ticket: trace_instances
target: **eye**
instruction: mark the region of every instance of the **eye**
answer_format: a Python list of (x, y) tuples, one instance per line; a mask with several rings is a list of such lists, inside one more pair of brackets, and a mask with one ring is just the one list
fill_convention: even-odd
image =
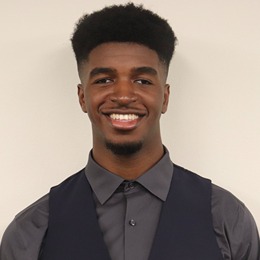
[(139, 80), (135, 80), (135, 83), (143, 85), (150, 85), (153, 83), (151, 81), (144, 79), (137, 79)]
[(94, 81), (94, 84), (108, 84), (113, 82), (114, 81), (110, 78), (101, 78), (103, 79), (98, 79)]

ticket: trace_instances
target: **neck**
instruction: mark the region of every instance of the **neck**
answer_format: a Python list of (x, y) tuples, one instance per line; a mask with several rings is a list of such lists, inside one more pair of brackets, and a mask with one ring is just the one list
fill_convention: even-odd
[(104, 168), (109, 171), (127, 180), (134, 180), (143, 174), (158, 162), (162, 157), (164, 152), (162, 143), (154, 149), (147, 149), (143, 148), (139, 151), (131, 155), (116, 155), (111, 151), (107, 149), (102, 149), (102, 151), (94, 147), (93, 150), (93, 156), (96, 162)]

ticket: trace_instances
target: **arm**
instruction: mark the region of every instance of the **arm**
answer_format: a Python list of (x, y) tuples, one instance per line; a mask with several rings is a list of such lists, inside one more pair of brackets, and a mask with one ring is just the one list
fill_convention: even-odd
[(8, 227), (5, 232), (2, 239), (0, 250), (0, 260), (37, 260), (42, 240), (46, 231), (48, 223), (48, 195), (42, 198), (18, 214)]
[(259, 236), (255, 221), (254, 221), (253, 217), (245, 205), (229, 192), (217, 186), (213, 185), (212, 194), (212, 206), (213, 222), (214, 228), (219, 246), (221, 249), (223, 256), (225, 260), (260, 260), (260, 247)]

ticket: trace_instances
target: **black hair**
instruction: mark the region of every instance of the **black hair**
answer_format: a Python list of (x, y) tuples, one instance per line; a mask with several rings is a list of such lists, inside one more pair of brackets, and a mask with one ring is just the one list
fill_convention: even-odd
[(132, 2), (125, 5), (114, 5), (95, 12), (91, 14), (87, 14), (82, 17), (76, 25), (71, 41), (78, 65), (83, 61), (87, 59), (89, 54), (94, 48), (103, 43), (112, 42), (130, 42), (144, 45), (155, 51), (160, 59), (165, 63), (168, 69), (174, 50), (176, 41), (177, 40), (173, 31), (166, 20), (149, 10), (144, 9), (142, 5), (135, 6)]

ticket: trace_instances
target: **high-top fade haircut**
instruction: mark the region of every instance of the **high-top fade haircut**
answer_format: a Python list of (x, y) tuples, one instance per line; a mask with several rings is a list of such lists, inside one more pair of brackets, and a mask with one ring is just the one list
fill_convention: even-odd
[(87, 14), (82, 17), (76, 25), (71, 41), (78, 65), (78, 68), (82, 62), (88, 59), (89, 54), (94, 48), (103, 43), (114, 42), (125, 42), (141, 44), (157, 52), (159, 59), (166, 65), (167, 71), (175, 48), (176, 38), (174, 32), (167, 22), (156, 14), (149, 10), (144, 9), (142, 5), (134, 5), (132, 2), (125, 5), (114, 5), (95, 12), (91, 14)]

